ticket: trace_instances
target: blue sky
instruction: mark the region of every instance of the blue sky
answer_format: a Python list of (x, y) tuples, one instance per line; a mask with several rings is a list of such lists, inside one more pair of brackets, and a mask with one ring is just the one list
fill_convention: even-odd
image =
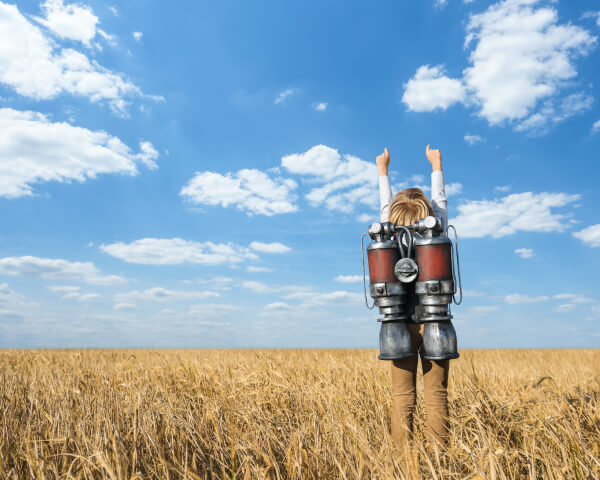
[(597, 2), (438, 0), (415, 2), (196, 2), (155, 5), (139, 1), (115, 3), (50, 0), (0, 4), (0, 206), (3, 222), (0, 237), (0, 347), (376, 347), (378, 334), (377, 314), (365, 309), (361, 284), (360, 236), (379, 215), (375, 156), (389, 147), (393, 189), (429, 185), (429, 167), (424, 154), (426, 143), (442, 150), (451, 222), (458, 228), (465, 301), (453, 310), (460, 347), (597, 347), (600, 343), (600, 299), (597, 276), (600, 266), (600, 220), (597, 209), (600, 135), (598, 70), (600, 18)]

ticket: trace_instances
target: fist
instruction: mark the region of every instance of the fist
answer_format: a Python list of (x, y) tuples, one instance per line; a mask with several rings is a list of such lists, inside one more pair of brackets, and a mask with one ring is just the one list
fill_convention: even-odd
[(387, 147), (386, 147), (383, 153), (380, 155), (376, 157), (376, 163), (379, 169), (380, 173), (385, 172), (387, 173), (387, 171), (390, 161), (390, 157), (389, 152)]
[(426, 156), (428, 160), (431, 164), (434, 169), (441, 169), (441, 164), (442, 158), (441, 151), (438, 149), (431, 149), (429, 143), (426, 148)]

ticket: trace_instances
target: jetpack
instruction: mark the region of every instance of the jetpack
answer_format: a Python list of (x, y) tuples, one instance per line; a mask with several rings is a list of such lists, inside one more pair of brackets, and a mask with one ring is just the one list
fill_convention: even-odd
[[(367, 233), (362, 235), (361, 242), (365, 302), (369, 310), (377, 306), (382, 317), (377, 320), (381, 323), (379, 339), (381, 360), (393, 360), (407, 358), (415, 355), (407, 323), (424, 323), (422, 352), (423, 358), (431, 360), (444, 360), (458, 357), (456, 333), (451, 321), (453, 317), (450, 308), (452, 301), (458, 306), (462, 301), (462, 289), (456, 229), (451, 225), (447, 228), (453, 230), (455, 239), (454, 244), (443, 232), (441, 220), (430, 215), (409, 226), (396, 225), (388, 222), (377, 222), (370, 225)], [(369, 278), (369, 292), (374, 302), (372, 306), (367, 303), (363, 239), (368, 235), (371, 240), (367, 247)], [(456, 301), (456, 275), (461, 299)]]

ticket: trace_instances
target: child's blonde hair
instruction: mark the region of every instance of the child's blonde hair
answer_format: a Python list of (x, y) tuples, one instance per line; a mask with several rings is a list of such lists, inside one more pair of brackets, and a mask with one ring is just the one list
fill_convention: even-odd
[(429, 216), (434, 216), (434, 212), (431, 204), (429, 200), (420, 188), (407, 188), (397, 193), (390, 205), (388, 217), (389, 221), (397, 225), (411, 225), (420, 219)]

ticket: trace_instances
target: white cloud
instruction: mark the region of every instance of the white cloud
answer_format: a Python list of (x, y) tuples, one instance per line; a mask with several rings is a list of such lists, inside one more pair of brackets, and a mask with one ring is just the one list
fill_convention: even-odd
[[(368, 162), (350, 154), (340, 154), (338, 150), (324, 145), (317, 145), (304, 152), (282, 156), (280, 167), (268, 169), (269, 174), (279, 175), (283, 171), (301, 177), (301, 181), (309, 190), (305, 197), (312, 207), (323, 207), (327, 210), (350, 214), (360, 207), (367, 207), (374, 212), (378, 211), (379, 204), (377, 168), (375, 162)], [(296, 211), (298, 207), (294, 204), (295, 198), (291, 192), (299, 186), (293, 179), (280, 177), (274, 180), (266, 173), (258, 170), (241, 170), (236, 173), (221, 174), (213, 172), (197, 172), (194, 178), (181, 190), (180, 194), (194, 202), (210, 205), (233, 206), (250, 214), (272, 215)], [(463, 186), (459, 183), (446, 184), (446, 194), (451, 195), (461, 193)], [(356, 218), (361, 222), (366, 222), (377, 217), (373, 214), (362, 213)], [(407, 181), (393, 186), (397, 190), (408, 186)], [(423, 176), (413, 176), (414, 180)], [(430, 187), (422, 186), (426, 190)]]
[(469, 66), (463, 72), (462, 78), (453, 79), (444, 75), (442, 66), (421, 65), (413, 78), (406, 83), (403, 100), (410, 110), (421, 112), (447, 108), (455, 103), (478, 106), (478, 115), (486, 119), (490, 125), (513, 124), (517, 130), (535, 134), (544, 134), (553, 125), (590, 108), (593, 98), (583, 92), (567, 94), (567, 89), (573, 86), (573, 80), (577, 75), (575, 64), (577, 57), (586, 55), (596, 46), (597, 38), (584, 28), (567, 23), (559, 23), (557, 9), (550, 5), (537, 6), (541, 0), (506, 0), (493, 4), (482, 13), (470, 14), (466, 29), (465, 48), (469, 50)]
[(584, 304), (595, 303), (596, 300), (586, 297), (583, 295), (577, 294), (564, 293), (560, 294), (555, 294), (552, 298), (560, 300), (567, 300), (573, 304)]
[(568, 96), (564, 98), (558, 104), (554, 99), (546, 100), (541, 108), (515, 127), (516, 131), (525, 131), (533, 135), (541, 135), (547, 133), (552, 125), (556, 124), (574, 115), (590, 109), (594, 100), (592, 96), (586, 95), (582, 91)]
[(274, 287), (271, 287), (266, 284), (262, 282), (256, 281), (242, 281), (242, 287), (253, 291), (256, 293), (262, 294), (267, 293), (271, 293), (277, 291), (278, 289)]
[(142, 291), (134, 291), (118, 294), (114, 298), (117, 303), (123, 303), (134, 304), (148, 302), (159, 302), (178, 301), (193, 300), (207, 298), (217, 298), (221, 294), (211, 291), (200, 291), (170, 290), (160, 287), (155, 287)]
[(596, 23), (597, 26), (600, 27), (600, 11), (588, 11), (583, 14), (581, 18), (583, 19), (587, 18), (591, 18), (595, 19)]
[(118, 9), (114, 6), (109, 6), (109, 9), (113, 15), (113, 16), (118, 17), (119, 15)]
[(128, 243), (119, 242), (107, 245), (101, 245), (99, 249), (110, 255), (130, 263), (153, 265), (176, 265), (186, 263), (210, 265), (231, 264), (236, 264), (248, 259), (254, 259), (258, 257), (247, 248), (232, 243), (220, 244), (209, 242), (203, 242), (189, 241), (178, 238), (165, 239), (153, 238), (144, 238)]
[(469, 201), (458, 205), (458, 216), (450, 220), (450, 223), (456, 226), (459, 235), (464, 238), (478, 238), (489, 236), (496, 238), (516, 233), (518, 231), (561, 232), (568, 228), (565, 221), (571, 216), (567, 213), (557, 213), (553, 209), (567, 206), (579, 199), (580, 195), (571, 195), (564, 193), (543, 193), (524, 192), (493, 200)]
[(535, 9), (536, 0), (508, 0), (491, 5), (485, 12), (470, 16), (465, 43), (467, 48), (474, 39), (477, 43), (469, 58), (471, 65), (464, 72), (465, 82), (473, 92), (481, 108), (479, 114), (492, 124), (523, 119), (531, 115), (539, 101), (557, 95), (566, 81), (578, 75), (572, 62), (577, 56), (586, 54), (594, 47), (596, 40), (586, 29), (569, 24), (558, 24), (558, 15), (555, 8), (548, 6)]
[(181, 189), (180, 195), (192, 202), (198, 204), (229, 206), (234, 204), (238, 209), (250, 214), (262, 214), (267, 216), (298, 211), (292, 193), (297, 186), (296, 182), (290, 179), (272, 179), (264, 172), (254, 169), (244, 169), (234, 173), (228, 173), (224, 175), (213, 172), (197, 172), (193, 178)]
[(139, 306), (135, 304), (132, 303), (128, 303), (123, 302), (119, 303), (116, 303), (113, 307), (113, 309), (118, 310), (138, 310)]
[(271, 243), (263, 243), (254, 241), (250, 243), (250, 248), (256, 251), (264, 253), (273, 253), (277, 254), (286, 253), (290, 252), (292, 249), (280, 243), (275, 242)]
[(404, 86), (405, 90), (403, 95), (402, 100), (409, 110), (417, 112), (429, 112), (438, 109), (446, 110), (447, 108), (456, 103), (462, 103), (466, 101), (466, 90), (461, 80), (453, 79), (444, 75), (444, 69), (443, 65), (439, 65), (431, 67), (424, 65), (417, 69), (415, 76), (408, 81)]
[(13, 307), (17, 307), (25, 305), (24, 300), (24, 296), (16, 291), (11, 289), (7, 283), (2, 283), (0, 286), (0, 308)]
[(445, 185), (445, 192), (448, 197), (462, 193), (462, 184), (457, 182), (452, 182), (454, 183), (449, 183)]
[(448, 0), (434, 0), (434, 6), (437, 8), (442, 8), (446, 6)]
[(247, 268), (246, 266), (246, 271), (252, 273), (271, 272), (274, 270), (272, 268), (255, 266), (248, 266)]
[(506, 185), (502, 186), (496, 186), (494, 187), (494, 191), (498, 192), (505, 193), (511, 190), (511, 185)]
[(33, 278), (34, 277), (49, 279), (69, 279), (80, 280), (90, 284), (101, 285), (117, 285), (126, 283), (126, 280), (122, 277), (114, 275), (103, 275), (92, 262), (72, 262), (61, 259), (40, 258), (31, 256), (24, 256), (20, 257), (8, 257), (0, 258), (0, 274)]
[(132, 35), (135, 40), (140, 42), (143, 37), (143, 32), (138, 31), (134, 31)]
[(595, 133), (600, 131), (600, 120), (599, 118), (592, 126), (592, 132)]
[(499, 310), (500, 310), (500, 307), (495, 305), (485, 305), (483, 306), (476, 306), (468, 307), (465, 312), (461, 314), (461, 317), (483, 317)]
[(53, 292), (64, 293), (79, 292), (81, 287), (77, 286), (48, 286), (47, 289)]
[(600, 224), (596, 224), (588, 227), (580, 231), (573, 233), (573, 236), (577, 238), (586, 243), (592, 247), (600, 247)]
[(555, 311), (560, 312), (569, 312), (573, 311), (577, 309), (577, 305), (569, 303), (570, 304), (562, 304), (556, 307), (555, 310)]
[(359, 293), (344, 291), (335, 291), (333, 292), (325, 292), (327, 293), (316, 292), (306, 298), (303, 303), (304, 306), (320, 306), (334, 304), (356, 304), (364, 302), (364, 298), (363, 293)]
[(63, 0), (47, 0), (40, 6), (45, 17), (41, 18), (36, 17), (35, 20), (42, 24), (56, 35), (61, 38), (79, 41), (89, 46), (90, 42), (96, 35), (96, 26), (99, 22), (98, 18), (89, 6), (73, 4), (68, 5), (64, 5)]
[(14, 198), (32, 194), (32, 184), (50, 181), (64, 182), (74, 180), (82, 182), (89, 178), (94, 178), (99, 174), (113, 173), (138, 174), (137, 164), (141, 162), (152, 169), (158, 168), (154, 161), (159, 155), (150, 142), (140, 142), (140, 152), (135, 153), (119, 139), (101, 131), (94, 131), (64, 123), (51, 122), (47, 116), (31, 111), (19, 111), (3, 107), (0, 111), (0, 129), (3, 133), (0, 143), (0, 196)]
[(477, 297), (486, 296), (486, 293), (476, 290), (464, 289), (462, 291), (464, 296), (467, 297)]
[(336, 149), (323, 145), (317, 145), (302, 153), (297, 153), (285, 156), (281, 159), (281, 166), (290, 173), (304, 176), (306, 183), (321, 185), (313, 188), (306, 196), (310, 204), (315, 207), (323, 205), (328, 209), (348, 213), (352, 213), (358, 203), (374, 208), (378, 207), (377, 181), (378, 182), (377, 168), (374, 162), (368, 162), (349, 154), (341, 155)]
[(96, 300), (102, 297), (98, 294), (94, 293), (88, 293), (86, 294), (81, 292), (81, 288), (78, 286), (51, 286), (46, 287), (51, 291), (65, 294), (61, 297), (64, 299), (74, 299), (79, 301), (84, 302)]
[(464, 135), (464, 140), (471, 146), (473, 146), (480, 143), (484, 143), (486, 139), (481, 136), (474, 134), (470, 134), (468, 133)]
[(298, 93), (300, 89), (296, 88), (289, 88), (279, 93), (274, 102), (276, 105), (284, 103), (288, 97), (290, 97)]
[(376, 220), (376, 216), (372, 214), (362, 213), (364, 214), (360, 214), (357, 218), (357, 221), (361, 223), (365, 223), (372, 222)]
[(293, 307), (286, 303), (282, 302), (276, 302), (268, 304), (264, 307), (264, 311), (284, 311), (291, 310)]
[(351, 283), (362, 282), (364, 276), (360, 275), (340, 275), (335, 277), (334, 281), (341, 283)]
[(507, 295), (504, 299), (505, 302), (509, 304), (526, 304), (543, 302), (548, 300), (550, 298), (546, 296), (531, 297), (527, 295), (517, 294), (510, 294), (512, 295)]
[(533, 249), (527, 248), (520, 248), (515, 250), (515, 253), (520, 256), (520, 257), (525, 259), (533, 257), (535, 255)]
[(320, 111), (322, 112), (327, 110), (328, 103), (324, 102), (320, 102), (314, 106), (314, 108), (316, 111)]
[[(142, 95), (140, 89), (122, 76), (103, 67), (84, 54), (71, 48), (60, 48), (37, 26), (30, 22), (21, 14), (16, 6), (0, 2), (0, 82), (14, 88), (18, 94), (38, 100), (52, 99), (61, 94), (67, 93), (88, 98), (92, 102), (107, 101), (116, 114), (126, 116), (127, 98)], [(57, 32), (70, 38), (77, 37), (83, 41), (90, 39), (92, 19), (85, 12), (86, 8), (74, 6), (73, 15), (64, 12), (70, 7), (60, 7), (62, 3), (50, 1), (48, 5), (54, 5), (51, 10), (53, 15), (44, 20), (49, 28), (55, 28)], [(86, 22), (78, 23), (86, 15)]]

